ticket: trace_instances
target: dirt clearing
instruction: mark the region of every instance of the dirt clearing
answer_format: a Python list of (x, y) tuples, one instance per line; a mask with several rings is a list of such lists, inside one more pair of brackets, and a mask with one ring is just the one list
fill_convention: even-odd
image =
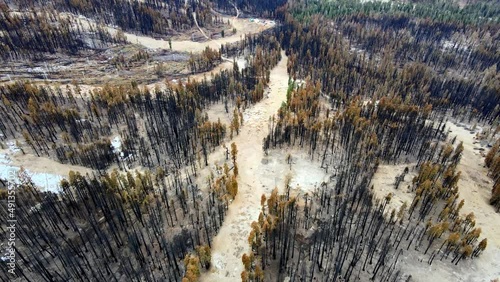
[[(372, 191), (376, 199), (383, 199), (390, 193), (392, 193), (392, 198), (386, 210), (386, 214), (390, 214), (393, 209), (398, 211), (405, 201), (408, 206), (412, 203), (414, 195), (409, 188), (412, 184), (412, 180), (416, 173), (417, 172), (411, 170), (415, 165), (413, 162), (412, 164), (390, 165), (380, 165), (377, 170), (377, 171), (372, 180), (372, 184), (374, 188)], [(396, 176), (400, 176), (406, 167), (410, 169), (409, 173), (405, 176), (404, 181), (401, 182), (397, 190), (394, 185)]]
[[(484, 159), (479, 150), (481, 146), (474, 137), (482, 129), (471, 130), (471, 126), (447, 122), (446, 126), (450, 130), (449, 138), (457, 137), (456, 143), (462, 141), (464, 148), (463, 154), (457, 169), (462, 172), (461, 177), (458, 183), (460, 198), (466, 200), (460, 214), (468, 214), (472, 211), (475, 215), (476, 225), (482, 229), (481, 238), (488, 238), (488, 247), (479, 257), (472, 260), (462, 260), (456, 268), (448, 261), (435, 260), (431, 266), (427, 263), (428, 255), (405, 253), (401, 258), (399, 264), (403, 272), (412, 275), (412, 281), (446, 281), (489, 282), (500, 277), (500, 214), (495, 212), (493, 207), (488, 203), (491, 193), (492, 182), (487, 175), (487, 170), (484, 166)], [(372, 181), (374, 188), (373, 192), (378, 199), (384, 197), (389, 193), (393, 193), (394, 197), (391, 201), (391, 208), (396, 208), (406, 200), (410, 205), (414, 194), (405, 192), (408, 184), (413, 176), (410, 167), (410, 172), (405, 178), (405, 182), (401, 183), (399, 190), (394, 189), (395, 176), (400, 175), (406, 165), (380, 165)]]
[[(189, 40), (172, 40), (172, 50), (182, 52), (193, 52), (195, 53), (203, 51), (207, 47), (218, 50), (223, 44), (238, 42), (243, 39), (246, 34), (255, 34), (271, 28), (275, 26), (275, 21), (266, 21), (252, 22), (248, 19), (244, 19), (228, 17), (223, 17), (225, 22), (229, 21), (232, 27), (236, 29), (236, 33), (222, 38), (214, 39), (202, 42), (198, 42)], [(142, 36), (124, 32), (127, 41), (133, 44), (139, 44), (152, 49), (170, 49), (168, 40), (157, 39), (147, 36)], [(108, 28), (111, 34), (116, 34), (117, 29), (112, 28)]]
[(45, 157), (38, 157), (30, 153), (23, 154), (20, 149), (15, 145), (14, 141), (8, 141), (9, 148), (0, 150), (0, 179), (3, 179), (18, 182), (19, 177), (18, 175), (21, 167), (37, 187), (42, 191), (60, 192), (60, 182), (63, 178), (67, 179), (70, 171), (79, 172), (84, 175), (93, 171), (85, 167), (63, 164)]
[[(257, 220), (261, 209), (260, 198), (262, 194), (269, 194), (276, 186), (282, 191), (284, 180), (288, 173), (292, 176), (292, 187), (298, 193), (304, 193), (308, 191), (295, 189), (298, 187), (309, 187), (319, 186), (326, 176), (315, 162), (310, 162), (307, 154), (294, 151), (290, 151), (292, 158), (292, 165), (287, 164), (286, 159), (288, 153), (283, 150), (271, 150), (267, 156), (263, 152), (262, 141), (268, 132), (268, 123), (269, 117), (276, 113), (281, 104), (286, 98), (286, 93), (288, 78), (286, 66), (288, 60), (283, 51), (281, 61), (271, 72), (271, 78), (269, 86), (270, 92), (269, 96), (244, 112), (244, 122), (240, 134), (233, 139), (238, 148), (239, 182), (239, 191), (234, 201), (230, 204), (228, 213), (218, 234), (212, 244), (212, 268), (201, 277), (201, 281), (239, 281), (243, 267), (240, 256), (249, 251), (247, 240), (250, 230), (250, 224)], [(219, 150), (213, 154), (212, 158), (224, 158), (223, 150)]]

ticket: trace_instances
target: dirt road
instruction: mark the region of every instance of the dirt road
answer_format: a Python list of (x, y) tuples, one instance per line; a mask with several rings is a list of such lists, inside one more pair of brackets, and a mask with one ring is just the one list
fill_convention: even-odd
[(260, 210), (260, 198), (263, 193), (267, 194), (277, 185), (282, 185), (285, 174), (277, 170), (271, 171), (265, 176), (259, 175), (265, 158), (262, 148), (262, 141), (268, 132), (268, 118), (277, 112), (282, 102), (286, 100), (286, 92), (288, 80), (288, 76), (286, 68), (288, 59), (283, 52), (281, 62), (271, 71), (270, 82), (270, 92), (269, 97), (264, 99), (251, 108), (246, 110), (244, 114), (244, 124), (239, 135), (232, 140), (237, 144), (238, 149), (239, 181), (239, 191), (235, 199), (230, 205), (228, 213), (218, 234), (214, 239), (212, 246), (212, 269), (202, 277), (201, 281), (239, 281), (243, 266), (241, 262), (241, 257), (244, 253), (249, 251), (247, 240), (252, 222), (257, 220)]
[[(435, 260), (431, 267), (426, 263), (429, 255), (410, 255), (406, 253), (401, 257), (399, 264), (403, 272), (413, 275), (412, 281), (420, 282), (429, 281), (443, 281), (488, 282), (500, 277), (500, 268), (498, 262), (500, 258), (500, 213), (496, 213), (494, 209), (488, 202), (491, 192), (492, 183), (484, 166), (484, 158), (480, 155), (479, 146), (474, 138), (475, 133), (471, 133), (469, 125), (458, 125), (448, 121), (446, 125), (450, 131), (449, 135), (450, 139), (456, 136), (457, 140), (456, 144), (462, 140), (464, 148), (463, 155), (457, 169), (462, 173), (458, 184), (460, 198), (466, 201), (460, 213), (464, 215), (474, 212), (476, 224), (482, 231), (480, 239), (488, 238), (488, 246), (478, 259), (470, 260), (462, 260), (457, 268), (448, 261)], [(379, 199), (391, 192), (394, 196), (390, 206), (397, 209), (405, 201), (410, 204), (414, 194), (407, 192), (406, 186), (410, 184), (412, 176), (408, 175), (405, 183), (400, 184), (400, 189), (395, 190), (393, 186), (395, 176), (400, 174), (406, 166), (413, 166), (414, 164), (407, 165), (381, 165), (374, 177), (373, 181), (375, 194)]]
[[(207, 46), (213, 49), (219, 49), (222, 44), (238, 42), (238, 41), (242, 40), (245, 34), (255, 34), (263, 31), (263, 30), (271, 28), (275, 26), (274, 22), (269, 22), (265, 24), (251, 22), (247, 19), (243, 19), (226, 16), (222, 18), (225, 22), (229, 21), (232, 27), (236, 29), (236, 33), (226, 37), (202, 42), (196, 42), (189, 40), (172, 40), (172, 50), (182, 52), (193, 52), (195, 53), (203, 51)], [(124, 34), (128, 42), (135, 44), (139, 44), (152, 49), (169, 49), (168, 41), (156, 39), (148, 36), (142, 36), (124, 32)], [(113, 28), (108, 28), (110, 33), (114, 34), (118, 31)]]

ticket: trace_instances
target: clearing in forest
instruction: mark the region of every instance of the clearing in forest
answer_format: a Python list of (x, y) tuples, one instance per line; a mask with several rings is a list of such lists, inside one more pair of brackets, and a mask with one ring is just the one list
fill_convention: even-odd
[(278, 65), (271, 71), (269, 88), (270, 92), (269, 96), (244, 112), (244, 122), (240, 132), (233, 140), (238, 147), (239, 181), (239, 191), (234, 201), (230, 204), (228, 212), (223, 224), (218, 234), (214, 239), (212, 249), (212, 269), (206, 276), (202, 277), (202, 281), (234, 281), (239, 278), (243, 268), (241, 257), (244, 252), (248, 252), (249, 246), (247, 242), (247, 238), (250, 232), (250, 224), (257, 219), (260, 211), (260, 198), (263, 193), (270, 193), (274, 186), (282, 184), (285, 176), (282, 171), (268, 171), (269, 173), (262, 175), (257, 173), (263, 165), (262, 161), (265, 157), (262, 148), (262, 141), (268, 133), (268, 118), (277, 112), (282, 102), (286, 100), (286, 92), (288, 85), (287, 63), (288, 59), (282, 51), (282, 58)]
[[(481, 238), (488, 238), (488, 246), (480, 256), (473, 260), (465, 260), (460, 263), (464, 266), (458, 268), (446, 261), (435, 260), (431, 267), (427, 262), (427, 256), (420, 254), (403, 256), (399, 263), (405, 273), (412, 275), (412, 281), (492, 281), (500, 276), (500, 268), (497, 263), (500, 259), (500, 216), (489, 203), (491, 192), (492, 183), (487, 174), (487, 170), (484, 166), (484, 157), (480, 154), (478, 141), (474, 139), (477, 132), (469, 129), (463, 125), (447, 122), (446, 126), (449, 130), (449, 138), (457, 137), (455, 144), (463, 142), (464, 149), (462, 157), (457, 169), (462, 174), (458, 183), (460, 198), (466, 201), (460, 213), (466, 215), (473, 212), (475, 216), (476, 225), (482, 229)], [(411, 170), (416, 164), (404, 164), (402, 165), (380, 165), (372, 181), (374, 187), (373, 191), (376, 198), (382, 199), (389, 193), (393, 193), (393, 197), (390, 203), (391, 208), (398, 209), (405, 200), (409, 206), (413, 199), (414, 194), (407, 189), (414, 175)], [(394, 187), (395, 177), (401, 174), (405, 167), (409, 167), (410, 171), (396, 191)]]

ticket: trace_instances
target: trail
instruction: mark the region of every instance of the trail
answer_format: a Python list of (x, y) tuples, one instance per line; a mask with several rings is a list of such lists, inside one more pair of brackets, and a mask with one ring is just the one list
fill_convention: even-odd
[(233, 139), (238, 149), (237, 159), (240, 172), (238, 182), (238, 193), (234, 201), (230, 204), (228, 212), (223, 224), (212, 244), (212, 269), (202, 277), (201, 281), (239, 281), (243, 266), (241, 262), (241, 256), (250, 250), (247, 241), (252, 221), (257, 221), (260, 210), (260, 198), (263, 193), (268, 194), (277, 185), (282, 185), (284, 176), (280, 171), (270, 172), (263, 177), (256, 177), (257, 172), (263, 165), (264, 153), (262, 149), (262, 141), (268, 133), (268, 123), (269, 117), (276, 113), (282, 102), (286, 100), (286, 92), (288, 80), (287, 67), (288, 59), (282, 51), (282, 58), (279, 63), (271, 72), (269, 88), (270, 92), (269, 97), (263, 100), (244, 112), (244, 123), (239, 135)]
[[(208, 40), (204, 42), (197, 42), (189, 40), (172, 40), (172, 50), (180, 52), (202, 52), (207, 46), (213, 49), (219, 49), (224, 44), (237, 42), (243, 39), (246, 34), (255, 34), (267, 29), (273, 28), (276, 24), (274, 21), (269, 21), (264, 24), (251, 22), (247, 19), (238, 18), (239, 14), (239, 11), (236, 6), (237, 16), (219, 15), (223, 20), (231, 25), (231, 27), (236, 29), (236, 33), (228, 35), (223, 38), (214, 39), (210, 39), (198, 25), (196, 12), (192, 14), (200, 31)], [(127, 41), (132, 44), (139, 44), (145, 47), (153, 49), (162, 49), (169, 50), (170, 48), (168, 41), (161, 39), (156, 39), (152, 37), (143, 35), (139, 35), (128, 32), (123, 32), (124, 35)], [(83, 16), (78, 16), (69, 12), (59, 13), (63, 17), (68, 17), (75, 18), (84, 29), (89, 29), (91, 24), (96, 26), (97, 24), (94, 20)], [(117, 33), (119, 29), (115, 27), (107, 26), (108, 31), (113, 35)]]
[(193, 12), (192, 14), (195, 24), (199, 30), (206, 39), (211, 40), (211, 38), (210, 37), (206, 35), (206, 33), (202, 30), (197, 21), (197, 16), (196, 12)]
[(239, 9), (237, 7), (236, 2), (231, 2), (231, 3), (234, 7), (236, 11), (236, 15), (235, 18), (238, 18), (240, 14)]
[[(487, 175), (487, 170), (484, 166), (484, 159), (478, 150), (481, 146), (474, 138), (475, 134), (470, 129), (470, 125), (457, 124), (448, 121), (445, 126), (450, 130), (449, 138), (457, 137), (456, 145), (462, 140), (464, 148), (462, 157), (457, 169), (462, 174), (458, 183), (460, 199), (464, 199), (465, 203), (460, 212), (461, 216), (473, 212), (475, 216), (476, 226), (482, 229), (480, 240), (488, 238), (488, 245), (486, 249), (478, 258), (462, 260), (457, 267), (447, 261), (435, 260), (430, 267), (426, 262), (428, 255), (406, 253), (399, 259), (399, 264), (403, 272), (412, 275), (412, 281), (420, 282), (431, 281), (442, 281), (487, 282), (500, 277), (500, 268), (497, 263), (500, 259), (500, 213), (496, 213), (494, 209), (488, 202), (491, 195), (492, 181)], [(406, 186), (411, 184), (412, 175), (405, 176), (406, 181), (400, 185), (399, 189), (395, 190), (393, 186), (395, 176), (400, 174), (406, 166), (414, 166), (414, 164), (405, 164), (401, 165), (381, 165), (375, 174), (373, 182), (375, 189), (373, 190), (379, 199), (391, 192), (395, 196), (391, 202), (391, 208), (398, 208), (405, 201), (410, 204), (414, 194), (406, 190)]]

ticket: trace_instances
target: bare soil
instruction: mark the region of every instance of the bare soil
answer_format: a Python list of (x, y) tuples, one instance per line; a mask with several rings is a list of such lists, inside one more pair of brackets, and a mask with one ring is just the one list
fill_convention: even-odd
[(241, 257), (244, 253), (249, 251), (247, 240), (250, 230), (251, 222), (257, 220), (260, 210), (260, 195), (270, 193), (275, 186), (283, 182), (285, 175), (284, 171), (267, 169), (267, 177), (262, 177), (256, 173), (263, 167), (264, 153), (261, 146), (262, 140), (267, 134), (268, 119), (276, 112), (281, 104), (286, 98), (288, 76), (286, 68), (288, 60), (283, 51), (281, 61), (271, 72), (270, 85), (271, 93), (268, 98), (258, 103), (245, 111), (243, 126), (238, 136), (233, 139), (238, 148), (239, 171), (238, 186), (238, 193), (235, 199), (230, 205), (229, 210), (222, 226), (212, 245), (212, 267), (208, 274), (202, 277), (202, 281), (234, 281), (239, 278), (243, 268)]
[[(255, 34), (275, 26), (275, 22), (268, 21), (252, 22), (248, 19), (244, 19), (225, 16), (223, 18), (226, 23), (228, 20), (231, 26), (236, 29), (236, 33), (224, 37), (202, 42), (198, 42), (190, 40), (172, 40), (172, 50), (180, 52), (201, 52), (207, 47), (214, 49), (219, 49), (224, 44), (237, 42), (243, 39), (244, 35), (249, 34)], [(146, 36), (141, 36), (129, 33), (124, 33), (128, 42), (135, 44), (139, 44), (152, 49), (170, 49), (169, 44), (167, 40), (153, 38)], [(117, 32), (117, 29), (109, 28), (110, 32), (113, 34)]]
[[(480, 132), (481, 128), (474, 130), (468, 125), (447, 122), (446, 126), (450, 130), (449, 138), (457, 137), (457, 142), (463, 141), (464, 151), (457, 170), (462, 172), (461, 177), (458, 183), (460, 198), (464, 199), (465, 203), (461, 211), (464, 215), (474, 212), (476, 225), (482, 229), (481, 241), (483, 237), (488, 239), (488, 245), (486, 249), (479, 257), (472, 260), (462, 260), (457, 267), (447, 261), (435, 260), (431, 267), (427, 262), (429, 255), (417, 254), (413, 252), (405, 253), (399, 263), (402, 271), (411, 275), (413, 281), (446, 281), (489, 282), (500, 277), (500, 219), (500, 213), (496, 213), (494, 209), (488, 202), (491, 194), (492, 181), (487, 175), (487, 170), (484, 165), (484, 158), (480, 151), (481, 146), (476, 138), (476, 134)], [(398, 190), (394, 190), (394, 178), (400, 174), (406, 165), (381, 165), (372, 181), (374, 185), (373, 193), (378, 198), (385, 197), (389, 192), (394, 194), (390, 204), (393, 209), (406, 201), (410, 204), (414, 194), (406, 192), (407, 183), (413, 177), (411, 170)]]
[[(324, 181), (327, 177), (316, 161), (311, 161), (309, 156), (305, 153), (297, 150), (271, 150), (267, 156), (262, 151), (262, 140), (267, 135), (269, 117), (276, 113), (281, 104), (286, 98), (288, 76), (286, 68), (288, 60), (283, 51), (281, 61), (271, 72), (269, 88), (269, 96), (244, 112), (244, 123), (239, 135), (233, 139), (238, 148), (239, 184), (238, 193), (234, 201), (230, 204), (228, 213), (222, 226), (212, 244), (212, 268), (201, 277), (201, 281), (239, 281), (243, 266), (241, 260), (242, 255), (250, 250), (247, 240), (252, 222), (258, 220), (258, 216), (261, 210), (260, 200), (262, 194), (269, 195), (276, 186), (282, 193), (285, 179), (289, 174), (292, 178), (291, 184), (293, 193), (300, 194), (310, 193)], [(225, 156), (225, 149), (219, 149), (210, 156), (210, 163), (221, 163)], [(199, 178), (200, 184), (205, 181), (206, 173)], [(286, 162), (289, 153), (292, 157), (291, 165)]]
[[(136, 35), (131, 33), (123, 33), (130, 45), (118, 46), (101, 50), (87, 51), (75, 56), (64, 54), (46, 54), (40, 60), (21, 60), (0, 64), (0, 83), (6, 83), (16, 80), (27, 80), (54, 83), (68, 84), (74, 82), (87, 85), (101, 85), (111, 82), (115, 84), (126, 84), (133, 80), (141, 84), (152, 86), (165, 80), (171, 81), (189, 77), (196, 80), (208, 77), (213, 73), (232, 67), (232, 58), (227, 59), (211, 71), (191, 76), (187, 66), (189, 54), (203, 51), (207, 47), (219, 49), (222, 44), (238, 42), (247, 34), (255, 34), (275, 26), (274, 21), (266, 21), (252, 22), (248, 19), (243, 19), (218, 14), (228, 25), (222, 26), (216, 30), (205, 30), (196, 28), (192, 30), (171, 38), (172, 48), (170, 48), (168, 40)], [(130, 58), (139, 51), (147, 51), (150, 55), (150, 60), (117, 65), (111, 61), (119, 56)], [(61, 13), (62, 17), (73, 18), (77, 20), (83, 28), (90, 28), (90, 24), (97, 24), (91, 19), (69, 13)], [(116, 34), (119, 30), (113, 27), (107, 27), (111, 34)], [(223, 38), (219, 34), (223, 28), (227, 36)], [(158, 64), (162, 64), (162, 70), (160, 74), (157, 70)], [(234, 28), (237, 33), (232, 33)]]
[[(388, 208), (385, 210), (386, 214), (390, 214), (393, 209), (398, 211), (405, 201), (408, 206), (413, 202), (414, 194), (409, 188), (413, 178), (416, 174), (416, 172), (411, 170), (416, 164), (412, 163), (410, 164), (388, 165), (380, 165), (378, 168), (376, 173), (373, 178), (372, 183), (373, 187), (372, 191), (376, 199), (383, 199), (390, 193), (392, 194), (392, 198), (388, 205)], [(400, 175), (407, 166), (410, 170), (409, 173), (405, 176), (404, 181), (401, 182), (398, 189), (395, 189), (394, 182), (395, 184), (395, 177)]]

